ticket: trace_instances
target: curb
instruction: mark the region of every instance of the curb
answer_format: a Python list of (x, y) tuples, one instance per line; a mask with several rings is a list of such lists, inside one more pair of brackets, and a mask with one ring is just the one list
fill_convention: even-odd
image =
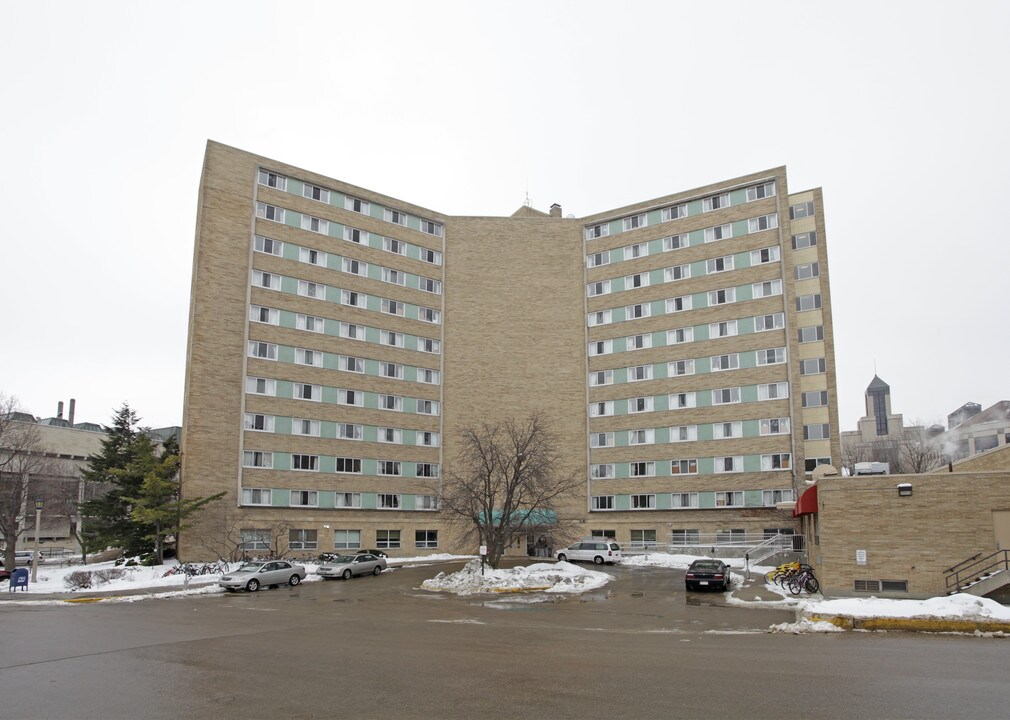
[(981, 621), (935, 618), (899, 618), (877, 617), (856, 617), (852, 616), (808, 614), (804, 613), (802, 617), (813, 622), (826, 622), (846, 630), (887, 630), (938, 633), (951, 632), (955, 633), (1000, 632), (1010, 635), (1010, 621)]

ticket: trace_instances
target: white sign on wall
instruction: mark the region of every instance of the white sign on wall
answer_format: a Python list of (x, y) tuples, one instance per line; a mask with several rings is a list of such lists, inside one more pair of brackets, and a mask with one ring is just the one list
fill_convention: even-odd
[(860, 549), (856, 549), (856, 559), (857, 565), (866, 565), (867, 561), (867, 555), (866, 550)]

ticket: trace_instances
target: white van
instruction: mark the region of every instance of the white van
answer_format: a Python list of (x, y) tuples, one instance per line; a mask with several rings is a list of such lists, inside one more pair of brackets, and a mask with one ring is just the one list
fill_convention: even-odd
[[(19, 551), (15, 550), (15, 566), (31, 566), (33, 561), (34, 551), (28, 550)], [(41, 558), (40, 559), (40, 564), (45, 561)]]
[(620, 546), (612, 540), (601, 538), (587, 538), (557, 552), (556, 556), (559, 561), (591, 561), (598, 565), (619, 562), (622, 556)]

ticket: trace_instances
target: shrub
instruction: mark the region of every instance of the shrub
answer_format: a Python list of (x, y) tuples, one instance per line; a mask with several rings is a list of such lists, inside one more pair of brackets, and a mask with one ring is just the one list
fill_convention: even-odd
[(87, 589), (91, 587), (92, 581), (92, 573), (88, 571), (75, 571), (65, 576), (64, 583), (71, 590)]

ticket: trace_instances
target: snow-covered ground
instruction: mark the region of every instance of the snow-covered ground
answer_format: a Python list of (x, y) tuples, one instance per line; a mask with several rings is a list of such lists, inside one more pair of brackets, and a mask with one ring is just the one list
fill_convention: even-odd
[(495, 569), (487, 566), (482, 573), (480, 559), (473, 559), (460, 571), (448, 574), (442, 572), (421, 584), (421, 588), (432, 591), (443, 591), (463, 595), (486, 593), (526, 592), (569, 593), (579, 593), (601, 587), (614, 578), (610, 574), (580, 567), (567, 562), (541, 563), (508, 569)]
[(840, 615), (861, 618), (875, 617), (948, 619), (978, 621), (1010, 621), (1010, 608), (993, 600), (963, 593), (944, 597), (937, 597), (924, 600), (887, 599), (873, 597), (863, 598), (815, 599), (801, 601), (801, 607), (807, 613), (821, 615)]

